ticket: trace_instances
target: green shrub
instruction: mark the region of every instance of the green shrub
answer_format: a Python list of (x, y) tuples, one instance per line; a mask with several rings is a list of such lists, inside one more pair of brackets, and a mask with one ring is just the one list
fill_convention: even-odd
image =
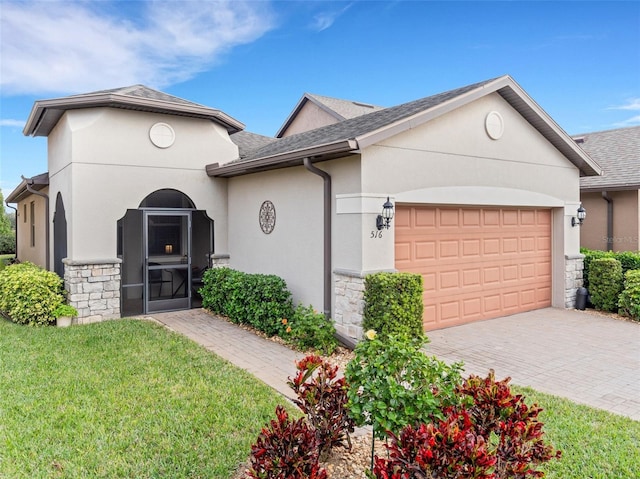
[(421, 275), (410, 273), (390, 273), (382, 272), (369, 275), (365, 278), (363, 325), (364, 330), (374, 329), (382, 338), (390, 335), (420, 338), (424, 336), (422, 320), (423, 312), (423, 280)]
[(369, 330), (366, 335), (368, 339), (362, 341), (356, 346), (354, 359), (347, 364), (345, 375), (348, 386), (348, 408), (357, 426), (372, 425), (374, 436), (383, 439), (388, 430), (397, 435), (404, 426), (431, 422), (434, 418), (443, 419), (442, 408), (459, 403), (456, 388), (462, 381), (461, 377), (462, 363), (456, 363), (450, 366), (434, 357), (428, 357), (422, 349), (426, 339), (410, 338), (412, 339), (389, 336), (381, 338)]
[(622, 269), (620, 261), (610, 256), (591, 260), (589, 272), (589, 280), (591, 300), (594, 306), (598, 309), (606, 311), (617, 311), (618, 297), (622, 288)]
[(270, 336), (281, 334), (284, 329), (282, 319), (291, 317), (293, 313), (291, 295), (284, 280), (275, 275), (249, 274), (227, 268), (210, 269), (203, 275), (203, 286), (199, 291), (203, 299), (203, 306), (215, 313), (226, 316), (233, 322), (240, 324), (247, 324)]
[(20, 324), (39, 325), (49, 324), (55, 320), (54, 312), (59, 305), (63, 303), (63, 283), (60, 277), (53, 272), (47, 271), (31, 263), (26, 262), (9, 266), (0, 271), (0, 311), (13, 321)]
[(640, 321), (640, 269), (630, 270), (625, 274), (625, 287), (619, 298), (619, 313)]
[(298, 305), (291, 318), (283, 318), (282, 322), (285, 330), (280, 334), (283, 338), (296, 347), (304, 351), (312, 349), (323, 354), (329, 355), (333, 353), (338, 345), (335, 327), (332, 321), (326, 319), (324, 314), (316, 312), (311, 305), (307, 307)]
[(0, 255), (7, 254), (15, 254), (16, 248), (15, 236), (12, 232), (12, 234), (0, 234)]
[(581, 253), (585, 255), (583, 276), (584, 280), (584, 287), (589, 288), (589, 281), (588, 277), (591, 263), (594, 259), (605, 258), (614, 258), (621, 262), (623, 278), (627, 271), (632, 270), (640, 269), (640, 252), (628, 252), (630, 251), (619, 252), (595, 250), (590, 250), (585, 248), (581, 248)]

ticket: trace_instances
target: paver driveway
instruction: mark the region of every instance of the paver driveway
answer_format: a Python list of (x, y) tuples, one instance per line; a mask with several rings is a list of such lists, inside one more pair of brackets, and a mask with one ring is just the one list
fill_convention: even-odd
[(427, 346), (428, 352), (448, 362), (463, 360), (467, 374), (486, 375), (489, 369), (494, 369), (498, 380), (510, 375), (513, 383), (570, 399), (574, 401), (610, 411), (640, 420), (640, 324), (581, 311), (547, 308), (530, 312), (434, 331), (427, 332), (430, 342)]
[[(428, 352), (448, 361), (464, 360), (467, 373), (486, 375), (489, 369), (494, 369), (498, 380), (510, 375), (513, 383), (556, 395), (640, 420), (640, 324), (577, 311), (548, 308), (531, 312), (435, 331), (428, 332), (431, 343), (427, 345)], [(154, 318), (168, 327), (187, 336), (238, 366), (247, 370), (286, 396), (293, 396), (291, 389), (286, 385), (287, 377), (294, 373), (294, 362), (305, 356), (272, 341), (267, 340), (198, 309), (177, 312), (154, 314)]]

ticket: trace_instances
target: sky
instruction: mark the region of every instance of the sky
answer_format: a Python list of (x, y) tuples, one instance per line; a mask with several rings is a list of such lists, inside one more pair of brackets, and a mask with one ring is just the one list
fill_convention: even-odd
[(23, 136), (22, 131), (34, 101), (140, 84), (220, 110), (245, 124), (246, 130), (273, 137), (305, 92), (389, 107), (508, 73), (569, 135), (640, 125), (640, 2), (636, 1), (349, 1), (106, 1), (24, 1), (0, 0), (0, 188), (5, 197), (21, 182), (21, 175), (30, 177), (47, 171), (47, 138)]

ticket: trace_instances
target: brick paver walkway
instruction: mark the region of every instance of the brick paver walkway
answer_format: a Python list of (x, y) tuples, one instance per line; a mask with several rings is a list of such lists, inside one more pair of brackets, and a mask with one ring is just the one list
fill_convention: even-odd
[(154, 313), (151, 317), (170, 329), (184, 335), (237, 366), (246, 370), (288, 398), (295, 398), (294, 392), (286, 385), (287, 377), (295, 375), (295, 362), (302, 359), (304, 355), (272, 341), (258, 336), (235, 325), (209, 314), (200, 308), (182, 311), (163, 313)]
[[(510, 375), (513, 383), (567, 398), (582, 403), (640, 420), (640, 324), (590, 314), (585, 312), (549, 308), (531, 312), (429, 332), (430, 343), (427, 347), (428, 352), (448, 361), (464, 360), (466, 372), (485, 376), (489, 369), (494, 369), (498, 380)], [(198, 309), (193, 310), (156, 314), (152, 317), (172, 330), (183, 334), (236, 365), (248, 371), (287, 397), (292, 398), (292, 391), (286, 384), (287, 378), (295, 372), (294, 362), (304, 356), (274, 342), (262, 338)]]
[(485, 375), (489, 369), (494, 369), (498, 380), (508, 376), (512, 378), (512, 383), (570, 399), (575, 402), (589, 405), (640, 420), (640, 324), (597, 315), (588, 312), (549, 308), (430, 332), (431, 343), (426, 346), (430, 353), (449, 362), (463, 360), (467, 374)]

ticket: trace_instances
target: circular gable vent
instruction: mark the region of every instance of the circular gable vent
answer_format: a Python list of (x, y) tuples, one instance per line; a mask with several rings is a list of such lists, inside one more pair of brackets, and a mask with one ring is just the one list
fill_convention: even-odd
[(156, 123), (150, 128), (149, 135), (150, 139), (153, 144), (159, 148), (168, 148), (174, 144), (175, 138), (175, 133), (172, 127), (165, 123)]

